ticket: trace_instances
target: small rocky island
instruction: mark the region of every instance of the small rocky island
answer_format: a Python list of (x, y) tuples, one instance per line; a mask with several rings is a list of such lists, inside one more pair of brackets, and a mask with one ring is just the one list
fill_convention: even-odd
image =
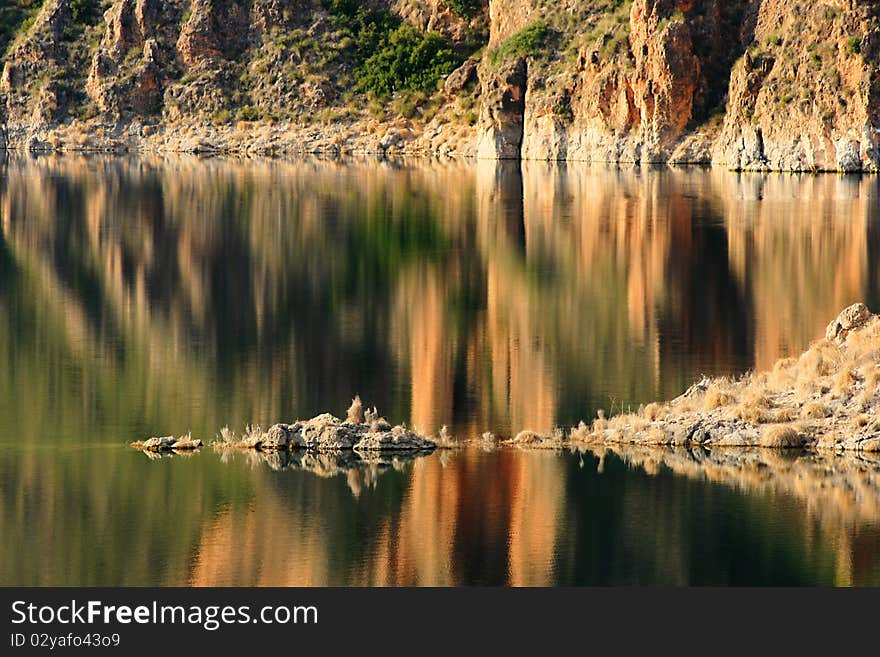
[[(259, 426), (248, 426), (240, 437), (226, 427), (221, 430), (219, 439), (212, 444), (223, 449), (247, 449), (265, 451), (282, 451), (305, 450), (323, 452), (357, 451), (361, 452), (402, 451), (430, 452), (437, 447), (436, 443), (402, 425), (393, 426), (374, 409), (365, 409), (359, 396), (353, 400), (344, 421), (327, 412), (309, 420), (275, 424), (265, 431)], [(150, 452), (191, 451), (203, 447), (203, 442), (188, 435), (183, 437), (155, 437), (131, 443), (132, 447)]]

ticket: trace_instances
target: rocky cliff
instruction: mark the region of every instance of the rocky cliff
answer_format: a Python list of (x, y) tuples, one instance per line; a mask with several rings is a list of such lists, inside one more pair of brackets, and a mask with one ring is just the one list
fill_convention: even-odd
[(0, 145), (32, 149), (99, 149), (416, 152), (485, 157), (629, 162), (714, 163), (736, 169), (875, 171), (880, 167), (878, 62), (880, 1), (872, 0), (508, 0), (16, 0), (0, 13), (0, 53), (4, 53), (0, 92)]

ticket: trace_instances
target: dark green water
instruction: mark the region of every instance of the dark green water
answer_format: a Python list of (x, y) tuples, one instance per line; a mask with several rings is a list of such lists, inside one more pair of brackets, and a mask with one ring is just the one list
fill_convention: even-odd
[(0, 168), (0, 584), (86, 585), (487, 584), (880, 584), (880, 464), (849, 461), (823, 483), (828, 464), (806, 455), (779, 462), (710, 464), (700, 455), (532, 453), (470, 450), (356, 469), (336, 462), (285, 465), (212, 452), (155, 461), (123, 446), (131, 439), (189, 431), (208, 440), (222, 428), (343, 411), (356, 392), (388, 417), (431, 433), (445, 423), (456, 436), (541, 430), (677, 394), (700, 374), (740, 373), (804, 349), (841, 308), (859, 299), (879, 308), (880, 182), (869, 178), (741, 175), (712, 171), (622, 171), (577, 167), (355, 162), (262, 162), (78, 158), (4, 159)]

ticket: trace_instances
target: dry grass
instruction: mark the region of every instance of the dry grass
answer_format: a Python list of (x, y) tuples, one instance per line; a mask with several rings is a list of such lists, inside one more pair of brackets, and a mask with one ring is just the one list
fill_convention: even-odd
[(786, 407), (778, 410), (772, 414), (772, 423), (789, 423), (798, 419), (800, 415), (797, 408), (791, 407)]
[(776, 363), (767, 377), (767, 383), (769, 387), (775, 390), (791, 388), (797, 376), (797, 359), (791, 358), (783, 358)]
[(585, 442), (590, 437), (591, 433), (590, 429), (582, 420), (577, 427), (571, 427), (569, 435), (570, 440), (577, 442)]
[(438, 436), (434, 439), (438, 446), (444, 448), (449, 448), (458, 447), (459, 443), (452, 437), (447, 426), (443, 425), (440, 430)]
[(704, 397), (703, 404), (703, 409), (709, 411), (728, 406), (735, 402), (736, 398), (731, 394), (724, 383), (712, 384), (707, 390)]
[(834, 382), (832, 388), (832, 392), (837, 395), (849, 395), (857, 382), (852, 369), (848, 367), (846, 367), (839, 370), (839, 371), (834, 378)]
[(801, 415), (806, 419), (824, 419), (830, 416), (830, 410), (825, 404), (820, 401), (811, 401), (802, 406)]
[(792, 425), (778, 424), (766, 426), (761, 434), (760, 443), (761, 447), (782, 449), (791, 448), (798, 448), (802, 447), (804, 442), (799, 432)]
[(764, 409), (759, 407), (750, 406), (743, 404), (733, 409), (733, 417), (745, 422), (755, 425), (767, 423), (773, 421), (773, 416)]
[(806, 376), (812, 378), (824, 377), (834, 373), (840, 367), (840, 349), (833, 343), (823, 340), (812, 343), (810, 348), (798, 360), (797, 369), (799, 378)]
[(261, 439), (264, 433), (261, 425), (258, 424), (254, 425), (248, 425), (246, 426), (242, 436), (241, 441), (247, 443), (255, 442)]
[(650, 403), (643, 409), (643, 414), (646, 419), (653, 421), (661, 420), (668, 416), (669, 412), (668, 408), (664, 405), (661, 405), (657, 403)]
[[(799, 358), (781, 358), (768, 372), (748, 374), (737, 380), (721, 378), (700, 382), (672, 402), (647, 404), (637, 414), (617, 415), (607, 420), (601, 412), (591, 427), (593, 439), (663, 445), (670, 436), (700, 420), (717, 432), (712, 440), (720, 444), (729, 438), (740, 443), (780, 448), (802, 446), (808, 443), (820, 447), (845, 443), (852, 445), (869, 440), (872, 431), (880, 429), (880, 420), (876, 420), (880, 394), (880, 320), (875, 316), (857, 329), (848, 331), (844, 338), (815, 341)], [(583, 432), (572, 430), (572, 439)], [(863, 436), (864, 440), (852, 441), (853, 436)]]
[(237, 443), (238, 439), (234, 431), (229, 428), (228, 426), (224, 426), (220, 431), (219, 437), (221, 442), (225, 444), (230, 445)]
[(520, 431), (513, 440), (514, 443), (527, 445), (542, 442), (544, 439), (542, 435), (536, 432), (529, 430)]
[(346, 422), (354, 424), (363, 424), (365, 417), (363, 404), (359, 395), (356, 395), (347, 411)]
[(869, 398), (874, 396), (875, 393), (880, 382), (880, 366), (872, 365), (865, 368), (863, 376), (865, 383), (864, 391)]
[(773, 406), (772, 401), (769, 396), (765, 393), (763, 386), (751, 387), (747, 389), (745, 394), (742, 399), (742, 406), (752, 409), (768, 410)]

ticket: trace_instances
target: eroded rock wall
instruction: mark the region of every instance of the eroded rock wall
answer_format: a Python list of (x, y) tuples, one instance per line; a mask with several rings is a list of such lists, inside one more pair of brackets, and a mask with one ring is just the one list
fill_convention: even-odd
[[(23, 24), (4, 57), (0, 82), (0, 124), (6, 124), (10, 147), (72, 143), (53, 134), (59, 129), (92, 136), (109, 132), (117, 136), (145, 123), (170, 133), (195, 132), (227, 144), (248, 142), (248, 133), (233, 134), (237, 122), (282, 126), (283, 148), (399, 151), (497, 158), (623, 162), (713, 163), (736, 169), (874, 171), (878, 169), (880, 2), (873, 0), (545, 0), (374, 0), (354, 5), (387, 12), (423, 31), (439, 32), (466, 62), (447, 78), (433, 98), (412, 103), (402, 93), (378, 102), (353, 89), (351, 37), (340, 26), (330, 0), (97, 0), (90, 3), (46, 0), (32, 23)], [(176, 149), (182, 141), (168, 137), (157, 146)]]

